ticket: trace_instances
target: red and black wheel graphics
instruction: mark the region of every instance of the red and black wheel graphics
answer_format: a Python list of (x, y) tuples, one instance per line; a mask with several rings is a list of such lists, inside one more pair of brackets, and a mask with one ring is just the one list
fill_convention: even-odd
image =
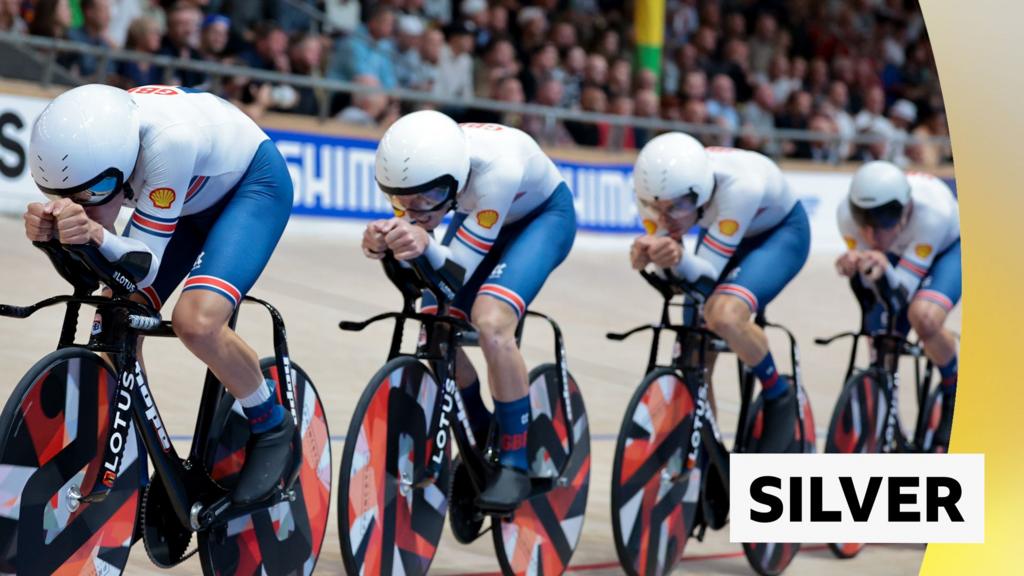
[[(298, 479), (294, 486), (296, 497), (294, 501), (284, 501), (249, 515), (243, 516), (199, 534), (199, 554), (204, 573), (222, 575), (308, 575), (312, 573), (323, 544), (329, 513), (332, 468), (329, 434), (324, 410), (316, 390), (306, 373), (296, 364), (291, 363), (291, 376), (295, 391), (295, 405), (302, 442), (302, 460)], [(206, 457), (207, 469), (214, 480), (229, 490), (234, 486), (245, 459), (245, 450), (249, 437), (249, 424), (238, 402), (226, 393), (221, 401), (232, 403), (222, 429), (211, 431), (212, 451)], [(284, 388), (273, 357), (261, 360), (262, 375), (277, 382), (277, 395), (283, 400)]]
[(436, 481), (417, 488), (410, 484), (426, 467), (431, 458), (434, 439), (428, 437), (430, 420), (447, 396), (426, 367), (413, 357), (402, 356), (389, 361), (372, 379), (364, 391), (353, 415), (345, 442), (339, 479), (338, 518), (343, 563), (348, 574), (382, 575), (401, 574), (412, 576), (425, 574), (431, 564), (443, 531), (448, 499), (451, 436), (448, 430), (441, 456), (440, 475)]
[[(800, 543), (744, 543), (743, 548), (749, 564), (761, 576), (774, 576), (782, 573), (792, 561), (800, 548)], [(806, 392), (801, 385), (797, 390), (797, 398), (802, 420), (798, 419), (794, 427), (793, 441), (788, 451), (793, 452), (812, 453), (816, 452), (816, 429), (812, 409)], [(749, 451), (756, 451), (756, 447), (762, 435), (764, 423), (763, 410), (763, 397), (759, 394), (751, 407), (751, 421), (746, 429), (748, 436), (744, 443)]]
[[(554, 364), (544, 364), (533, 369), (529, 375), (530, 385), (531, 421), (528, 431), (528, 452), (531, 466), (530, 475), (537, 481), (553, 483), (551, 489), (536, 495), (521, 504), (509, 518), (493, 519), (493, 539), (502, 572), (507, 575), (528, 576), (559, 575), (566, 570), (581, 536), (589, 486), (590, 468), (590, 442), (589, 425), (582, 396), (572, 375), (568, 378), (571, 422), (564, 408), (563, 389), (558, 385), (560, 368)], [(569, 450), (569, 434), (574, 439), (571, 454)]]
[[(868, 370), (855, 372), (844, 386), (832, 414), (825, 446), (825, 453), (876, 453), (882, 450), (884, 429), (888, 415), (888, 404), (883, 387), (874, 371)], [(836, 557), (845, 559), (855, 557), (864, 547), (864, 543), (830, 543), (829, 548)]]
[[(141, 441), (132, 423), (111, 430), (112, 409), (117, 386), (114, 374), (96, 354), (79, 348), (68, 348), (51, 353), (34, 365), (14, 390), (0, 418), (0, 572), (26, 574), (121, 574), (127, 561), (140, 499), (140, 488), (145, 472), (145, 461), (140, 456)], [(77, 505), (67, 495), (73, 487), (83, 495), (91, 492), (104, 467), (104, 448), (111, 442), (123, 444), (119, 474), (106, 498), (98, 503)]]
[(948, 446), (936, 441), (936, 435), (941, 423), (943, 407), (945, 397), (939, 389), (934, 389), (929, 396), (924, 407), (924, 411), (921, 422), (921, 429), (917, 436), (917, 444), (922, 452), (929, 453), (948, 453)]
[(624, 571), (631, 576), (662, 576), (670, 573), (681, 557), (696, 518), (703, 471), (701, 463), (686, 471), (695, 406), (692, 394), (677, 373), (671, 369), (661, 368), (648, 374), (635, 392), (627, 408), (619, 433), (614, 460), (611, 495), (613, 532), (619, 561)]

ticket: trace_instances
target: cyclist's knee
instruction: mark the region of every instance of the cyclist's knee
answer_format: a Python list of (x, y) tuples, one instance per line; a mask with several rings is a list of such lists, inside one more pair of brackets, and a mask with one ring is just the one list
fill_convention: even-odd
[(728, 338), (743, 328), (749, 320), (751, 312), (746, 303), (741, 299), (726, 295), (718, 295), (712, 299), (705, 317), (709, 329), (724, 338)]
[(518, 320), (514, 312), (507, 304), (492, 298), (479, 298), (472, 311), (472, 320), (479, 333), (480, 343), (485, 352), (498, 350), (515, 346), (515, 332)]
[(228, 302), (218, 295), (211, 293), (197, 295), (200, 297), (188, 297), (200, 291), (194, 291), (182, 295), (173, 312), (172, 321), (175, 333), (187, 346), (202, 345), (208, 343), (216, 339), (224, 328), (231, 314), (231, 307)]
[(927, 339), (937, 335), (943, 329), (947, 313), (943, 308), (932, 302), (926, 300), (918, 299), (912, 302), (908, 311), (908, 318), (911, 325), (920, 338)]

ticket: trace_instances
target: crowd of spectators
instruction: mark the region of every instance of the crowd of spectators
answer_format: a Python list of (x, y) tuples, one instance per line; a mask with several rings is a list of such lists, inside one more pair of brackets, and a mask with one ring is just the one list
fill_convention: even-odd
[[(770, 155), (830, 162), (883, 158), (902, 163), (937, 164), (951, 159), (949, 147), (911, 137), (949, 136), (932, 53), (917, 0), (666, 0), (666, 25), (662, 64), (657, 71), (637, 65), (632, 1), (587, 0), (0, 0), (0, 29), (59, 37), (94, 45), (348, 81), (364, 87), (424, 91), (450, 100), (444, 109), (461, 120), (502, 122), (520, 127), (548, 144), (638, 149), (656, 133), (651, 129), (473, 109), (471, 98), (543, 105), (623, 116), (677, 120), (713, 128), (700, 136), (707, 144), (757, 149)], [(383, 93), (339, 94), (332, 98), (306, 87), (264, 84), (239, 75), (219, 81), (202, 73), (128, 62), (113, 63), (85, 55), (62, 54), (59, 61), (80, 76), (126, 87), (152, 83), (171, 83), (214, 90), (258, 116), (269, 109), (310, 115), (327, 114), (339, 122), (383, 127), (407, 110)], [(765, 137), (774, 128), (810, 130), (834, 137), (820, 142)], [(874, 143), (852, 143), (856, 136), (868, 136)]]

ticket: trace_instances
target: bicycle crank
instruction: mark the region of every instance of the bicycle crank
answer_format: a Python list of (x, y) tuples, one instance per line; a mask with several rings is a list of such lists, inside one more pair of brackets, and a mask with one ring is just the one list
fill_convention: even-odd
[(180, 524), (169, 500), (167, 492), (159, 475), (154, 474), (144, 493), (141, 509), (144, 547), (151, 561), (162, 568), (170, 568), (179, 564), (197, 552), (199, 548), (188, 549), (192, 539), (192, 531)]

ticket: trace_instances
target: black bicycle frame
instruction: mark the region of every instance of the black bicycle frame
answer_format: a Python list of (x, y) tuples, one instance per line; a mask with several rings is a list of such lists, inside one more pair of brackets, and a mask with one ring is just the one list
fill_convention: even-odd
[[(202, 460), (207, 451), (212, 426), (228, 416), (215, 414), (221, 398), (227, 391), (208, 369), (189, 459), (182, 461), (173, 445), (148, 384), (145, 371), (137, 357), (138, 337), (143, 336), (176, 337), (170, 322), (164, 321), (148, 307), (128, 299), (129, 292), (114, 285), (112, 297), (88, 296), (98, 285), (97, 276), (102, 277), (104, 270), (95, 270), (68, 250), (80, 252), (94, 250), (95, 247), (66, 247), (52, 242), (35, 244), (45, 252), (60, 274), (75, 287), (75, 295), (53, 297), (27, 307), (0, 305), (0, 316), (26, 318), (41, 309), (55, 305), (66, 304), (58, 348), (77, 347), (108, 355), (116, 377), (116, 386), (110, 420), (109, 442), (104, 449), (103, 466), (91, 492), (80, 497), (81, 502), (99, 502), (108, 495), (120, 471), (121, 456), (127, 441), (129, 418), (141, 433), (144, 451), (153, 462), (156, 473), (160, 476), (178, 520), (184, 526), (196, 530), (204, 529), (213, 523), (228, 520), (223, 514), (229, 509), (233, 518), (267, 507), (265, 502), (232, 509), (230, 499), (206, 474)], [(287, 353), (286, 336), (283, 320), (275, 308), (261, 300), (248, 296), (243, 299), (265, 306), (272, 318), (276, 364), (280, 379), (287, 387), (285, 397), (288, 409), (294, 419), (296, 413), (294, 387)], [(78, 316), (82, 304), (96, 307), (98, 316), (87, 344), (75, 344)], [(294, 451), (291, 471), (284, 492), (288, 493), (299, 476), (302, 449)], [(191, 506), (211, 494), (222, 494), (200, 517), (193, 517)], [(237, 308), (229, 323), (233, 329), (237, 317)], [(300, 438), (297, 425), (295, 438)]]

